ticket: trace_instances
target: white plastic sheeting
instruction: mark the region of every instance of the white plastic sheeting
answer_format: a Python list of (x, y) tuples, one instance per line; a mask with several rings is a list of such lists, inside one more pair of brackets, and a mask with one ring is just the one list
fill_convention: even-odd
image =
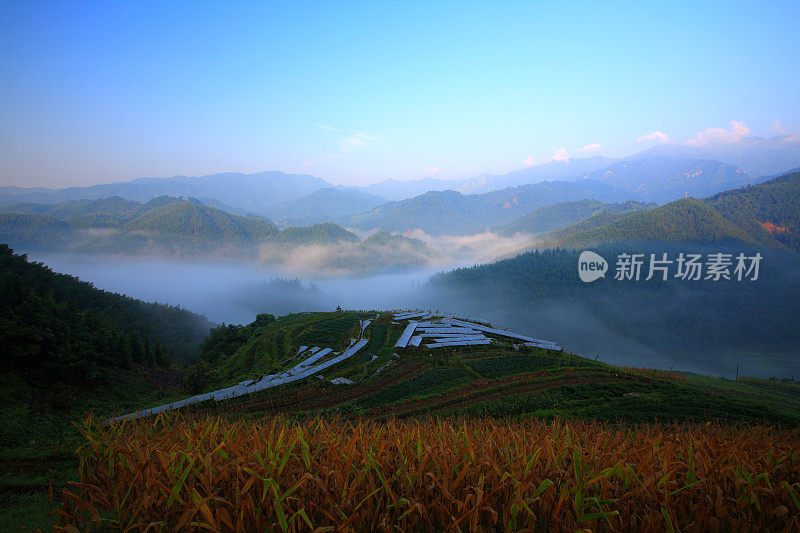
[(521, 344), (525, 346), (541, 348), (545, 349), (552, 350), (560, 351), (562, 348), (555, 343), (547, 341), (541, 341), (537, 342), (529, 342)]
[(450, 333), (435, 333), (423, 332), (417, 331), (416, 334), (422, 337), (430, 338), (431, 337), (461, 337), (467, 335), (479, 335), (483, 336), (481, 332), (472, 330), (466, 332)]
[(484, 340), (472, 340), (450, 341), (443, 342), (429, 343), (425, 345), (428, 348), (453, 347), (456, 346), (482, 345), (486, 345), (490, 344), (490, 340), (486, 339)]
[(406, 328), (396, 343), (394, 348), (405, 348), (407, 345), (416, 328), (417, 324), (416, 322), (411, 322)]
[(486, 320), (467, 316), (465, 315), (458, 315), (446, 314), (441, 316), (445, 318), (460, 320), (473, 323), (481, 324), (487, 326), (491, 326), (490, 322)]
[(318, 351), (313, 355), (300, 363), (293, 368), (286, 372), (291, 373), (293, 370), (306, 368), (322, 358), (333, 351), (331, 348), (325, 348)]
[(484, 340), (488, 340), (484, 335), (480, 334), (476, 334), (474, 335), (469, 335), (447, 336), (443, 337), (437, 336), (432, 340), (435, 342), (454, 342), (463, 341)]
[[(341, 354), (326, 361), (313, 366), (308, 366), (310, 357), (291, 369), (281, 374), (264, 376), (262, 379), (254, 381), (251, 385), (247, 386), (240, 384), (208, 393), (194, 396), (175, 402), (117, 417), (109, 420), (111, 422), (133, 417), (142, 417), (176, 409), (188, 405), (213, 399), (217, 401), (236, 397), (299, 380), (312, 375), (352, 356), (367, 344), (368, 340), (364, 339), (354, 343)], [(315, 361), (333, 351), (329, 348), (324, 349), (322, 355), (316, 355), (322, 349), (318, 348), (314, 352)]]
[(394, 318), (398, 320), (405, 320), (413, 318), (422, 317), (427, 315), (427, 313), (423, 312), (413, 312), (409, 313), (406, 313), (402, 314), (394, 315)]
[(510, 338), (519, 339), (527, 342), (536, 343), (543, 345), (552, 346), (548, 349), (560, 350), (562, 347), (551, 341), (547, 341), (536, 339), (511, 332), (465, 322), (452, 319), (454, 320), (448, 320), (453, 324), (464, 327), (470, 327), (473, 329), (493, 334)]
[(432, 328), (419, 328), (423, 333), (428, 334), (476, 334), (480, 332), (475, 329), (464, 327), (436, 327)]

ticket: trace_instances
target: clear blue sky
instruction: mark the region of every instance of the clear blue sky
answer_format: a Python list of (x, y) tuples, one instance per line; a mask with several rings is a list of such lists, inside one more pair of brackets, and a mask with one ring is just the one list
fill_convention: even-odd
[[(97, 2), (92, 3), (12, 1), (0, 5), (0, 185), (45, 186), (83, 185), (145, 176), (196, 175), (225, 171), (277, 170), (312, 173), (336, 183), (364, 184), (386, 178), (412, 179), (427, 175), (452, 178), (506, 170), (549, 159), (562, 148), (570, 155), (627, 155), (653, 144), (636, 139), (657, 130), (681, 142), (708, 128), (731, 128), (731, 121), (743, 122), (753, 135), (768, 136), (779, 130), (800, 131), (800, 2), (664, 2), (508, 3), (484, 2), (309, 3)], [(600, 149), (578, 151), (597, 142)]]

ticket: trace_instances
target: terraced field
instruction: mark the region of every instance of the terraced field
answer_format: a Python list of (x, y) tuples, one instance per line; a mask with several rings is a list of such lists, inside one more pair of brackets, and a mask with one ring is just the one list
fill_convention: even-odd
[[(261, 316), (251, 325), (218, 329), (204, 345), (202, 366), (210, 370), (206, 388), (246, 383), (256, 374), (303, 377), (227, 399), (206, 401), (150, 417), (103, 424), (89, 418), (83, 427), (78, 482), (67, 482), (57, 515), (64, 532), (79, 529), (119, 530), (204, 529), (212, 531), (338, 531), (695, 530), (797, 530), (800, 519), (800, 385), (759, 380), (733, 381), (673, 372), (612, 366), (558, 350), (557, 344), (475, 323), (422, 313), (417, 324), (392, 312), (303, 313), (277, 319)], [(337, 353), (346, 354), (357, 339), (360, 349), (326, 367)], [(443, 346), (434, 339), (443, 334), (463, 345)], [(486, 344), (466, 344), (481, 334)]]
[[(483, 346), (461, 346), (431, 349), (421, 346), (394, 347), (408, 325), (408, 321), (396, 320), (392, 313), (317, 313), (291, 316), (279, 320), (248, 342), (233, 355), (237, 358), (249, 350), (269, 351), (274, 339), (283, 339), (282, 357), (303, 342), (343, 339), (354, 332), (358, 322), (367, 316), (374, 319), (363, 333), (368, 344), (352, 358), (325, 369), (320, 375), (223, 402), (211, 402), (192, 409), (196, 411), (243, 414), (247, 416), (278, 415), (305, 416), (374, 417), (379, 419), (432, 416), (575, 418), (658, 422), (715, 420), (761, 422), (793, 426), (800, 424), (800, 386), (772, 384), (773, 394), (759, 394), (758, 399), (746, 391), (771, 385), (740, 382), (675, 373), (616, 367), (560, 351), (525, 345), (524, 341), (491, 336), (491, 344)], [(261, 362), (279, 359), (264, 352), (257, 357)], [(330, 382), (343, 377), (354, 384), (337, 385)], [(317, 324), (323, 324), (329, 329), (321, 334), (313, 332)], [(279, 364), (266, 370), (282, 368)]]

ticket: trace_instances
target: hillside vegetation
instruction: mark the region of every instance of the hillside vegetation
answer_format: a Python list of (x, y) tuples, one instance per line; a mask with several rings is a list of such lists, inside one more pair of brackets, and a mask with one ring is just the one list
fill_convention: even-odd
[(57, 205), (21, 204), (0, 208), (0, 241), (27, 250), (57, 250), (83, 253), (152, 256), (218, 257), (255, 260), (295, 270), (320, 271), (339, 273), (359, 273), (381, 271), (394, 271), (430, 265), (443, 259), (436, 251), (422, 241), (384, 232), (361, 240), (353, 233), (331, 222), (317, 223), (310, 226), (291, 226), (280, 229), (269, 220), (259, 217), (235, 215), (206, 205), (194, 198), (184, 199), (164, 196), (156, 198), (144, 204), (117, 198), (72, 201)]
[(279, 203), (269, 208), (266, 212), (270, 218), (284, 226), (291, 225), (305, 225), (326, 222), (346, 223), (348, 216), (358, 214), (366, 211), (386, 202), (384, 198), (363, 192), (353, 188), (343, 189), (327, 188), (316, 191), (299, 199)]
[[(98, 397), (108, 400), (130, 393), (131, 388), (148, 389), (147, 380), (137, 374), (137, 369), (147, 369), (151, 373), (170, 365), (171, 361), (191, 362), (211, 325), (205, 318), (176, 307), (144, 302), (98, 289), (73, 277), (53, 272), (42, 264), (28, 262), (26, 256), (14, 254), (6, 245), (0, 245), (0, 344), (3, 348), (0, 368), (3, 402), (0, 417), (0, 443), (26, 442), (30, 435), (45, 430), (45, 424), (29, 422), (43, 415), (56, 419), (97, 404)], [(143, 396), (153, 395), (149, 389)]]
[(160, 252), (192, 255), (197, 253), (224, 250), (234, 255), (244, 256), (254, 253), (258, 245), (272, 243), (290, 246), (359, 241), (355, 235), (338, 226), (328, 223), (302, 227), (291, 227), (281, 230), (265, 218), (239, 216), (205, 205), (193, 198), (158, 197), (144, 204), (116, 198), (73, 201), (57, 205), (25, 204), (6, 206), (0, 217), (0, 241), (23, 245), (31, 249), (65, 249), (84, 252), (103, 253), (137, 253), (152, 254)]
[[(604, 357), (613, 357), (627, 338), (674, 362), (730, 372), (740, 363), (772, 371), (781, 376), (800, 375), (800, 366), (795, 356), (800, 337), (795, 316), (800, 316), (800, 287), (797, 283), (798, 261), (794, 252), (749, 247), (744, 245), (706, 245), (679, 242), (617, 243), (591, 248), (608, 261), (608, 273), (593, 283), (583, 283), (578, 276), (578, 260), (581, 250), (559, 249), (530, 252), (499, 262), (451, 271), (433, 277), (424, 291), (431, 303), (458, 305), (463, 309), (498, 309), (519, 321), (562, 332), (589, 350), (604, 350)], [(758, 281), (714, 280), (710, 279), (688, 280), (674, 277), (678, 269), (674, 262), (681, 253), (699, 253), (705, 259), (708, 254), (721, 253), (753, 255), (760, 252), (763, 256)], [(617, 259), (621, 253), (642, 254), (644, 264), (638, 281), (615, 280)], [(673, 264), (667, 280), (658, 275), (646, 282), (651, 253), (660, 259), (665, 252)], [(765, 364), (762, 352), (771, 354), (769, 364)]]
[(629, 200), (631, 195), (611, 186), (587, 180), (581, 180), (576, 182), (556, 181), (526, 185), (480, 194), (465, 195), (455, 191), (430, 191), (416, 197), (384, 204), (362, 214), (350, 217), (349, 225), (364, 230), (376, 230), (403, 233), (416, 227), (432, 235), (465, 235), (482, 232), (493, 227), (509, 223), (535, 209), (560, 202), (595, 198), (601, 201), (610, 202)]
[(793, 172), (756, 185), (730, 190), (702, 200), (688, 198), (671, 202), (657, 208), (620, 217), (616, 216), (598, 220), (595, 215), (577, 224), (542, 235), (543, 246), (583, 247), (618, 241), (661, 241), (717, 243), (723, 244), (740, 243), (770, 247), (789, 248), (800, 252), (800, 172)]
[(532, 235), (539, 235), (560, 228), (572, 226), (584, 220), (591, 218), (596, 218), (604, 214), (624, 215), (653, 208), (656, 204), (649, 204), (633, 201), (618, 203), (606, 203), (591, 199), (568, 202), (562, 202), (548, 206), (539, 208), (502, 227), (498, 228), (497, 232), (501, 235), (509, 236), (518, 233), (526, 233)]

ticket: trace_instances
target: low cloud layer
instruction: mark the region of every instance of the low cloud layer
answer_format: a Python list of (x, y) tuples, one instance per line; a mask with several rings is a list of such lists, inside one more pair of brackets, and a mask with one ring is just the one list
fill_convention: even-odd
[(508, 237), (490, 231), (466, 236), (452, 236), (446, 235), (432, 236), (418, 228), (404, 234), (408, 237), (419, 239), (438, 251), (442, 256), (442, 264), (484, 263), (505, 257), (535, 246), (536, 240), (529, 235), (519, 234)]
[(686, 144), (694, 146), (701, 146), (709, 144), (717, 144), (738, 143), (751, 132), (750, 128), (746, 126), (743, 122), (737, 121), (731, 121), (729, 129), (717, 128), (708, 128), (700, 132), (693, 138), (686, 141)]
[(290, 247), (271, 244), (264, 245), (259, 248), (257, 258), (259, 262), (276, 268), (288, 274), (340, 276), (378, 272), (431, 267), (442, 263), (443, 259), (431, 250), (418, 249), (412, 242), (405, 240), (386, 245), (361, 242), (355, 243), (348, 242), (325, 245), (313, 245)]

